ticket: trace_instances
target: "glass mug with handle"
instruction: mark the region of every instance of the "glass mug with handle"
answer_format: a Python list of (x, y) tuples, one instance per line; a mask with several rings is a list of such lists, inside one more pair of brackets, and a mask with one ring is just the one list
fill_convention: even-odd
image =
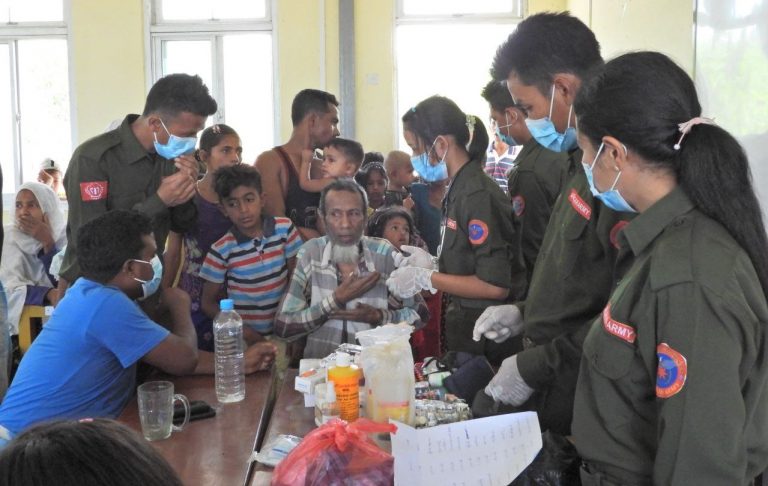
[[(154, 381), (144, 383), (138, 387), (138, 394), (139, 416), (143, 435), (148, 441), (162, 440), (170, 437), (172, 431), (181, 431), (189, 421), (190, 415), (190, 405), (188, 399), (183, 395), (174, 393), (173, 383), (166, 381)], [(183, 422), (180, 426), (173, 425), (174, 408), (173, 403), (177, 400), (183, 404), (185, 413)]]

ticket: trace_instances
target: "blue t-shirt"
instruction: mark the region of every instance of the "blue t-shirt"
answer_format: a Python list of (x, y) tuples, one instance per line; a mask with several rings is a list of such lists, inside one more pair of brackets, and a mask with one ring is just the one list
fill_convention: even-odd
[(135, 384), (135, 363), (160, 343), (170, 332), (154, 322), (125, 294), (116, 288), (80, 278), (68, 291), (22, 360), (14, 379), (0, 408), (0, 424), (15, 435), (34, 423), (55, 418), (74, 419), (89, 417), (116, 418), (132, 395)]
[(442, 217), (441, 209), (430, 205), (428, 188), (427, 184), (415, 183), (411, 185), (411, 196), (415, 204), (416, 212), (418, 215), (417, 224), (420, 235), (427, 244), (430, 254), (437, 255), (437, 249), (440, 243), (440, 229)]

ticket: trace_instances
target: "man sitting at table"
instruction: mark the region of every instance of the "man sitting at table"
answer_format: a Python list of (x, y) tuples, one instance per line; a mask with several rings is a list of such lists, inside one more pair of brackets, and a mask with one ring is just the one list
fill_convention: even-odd
[(22, 360), (11, 386), (0, 408), (0, 438), (7, 440), (35, 423), (54, 418), (73, 419), (88, 417), (116, 418), (132, 395), (135, 387), (136, 364), (140, 359), (170, 374), (181, 375), (191, 373), (197, 365), (197, 337), (189, 314), (190, 300), (186, 293), (177, 289), (165, 289), (160, 299), (169, 312), (172, 323), (166, 329), (149, 318), (134, 301), (144, 296), (146, 284), (153, 279), (153, 269), (150, 262), (157, 250), (150, 220), (147, 216), (134, 212), (115, 210), (106, 213), (83, 225), (77, 236), (77, 257), (83, 274), (68, 291)]
[(334, 351), (342, 343), (354, 343), (356, 333), (384, 323), (395, 323), (404, 321), (417, 327), (428, 321), (428, 310), (420, 296), (401, 301), (389, 293), (385, 283), (389, 273), (396, 269), (392, 255), (395, 249), (387, 240), (363, 236), (367, 218), (367, 198), (363, 189), (351, 179), (338, 179), (330, 184), (322, 191), (319, 206), (319, 213), (325, 224), (326, 236), (313, 239), (304, 244), (299, 251), (288, 291), (282, 302), (274, 324), (276, 336), (294, 339), (308, 334), (304, 358), (322, 358)]

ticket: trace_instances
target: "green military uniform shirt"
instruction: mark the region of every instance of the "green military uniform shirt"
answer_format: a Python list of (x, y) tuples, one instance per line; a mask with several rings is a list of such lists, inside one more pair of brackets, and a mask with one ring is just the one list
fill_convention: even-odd
[(627, 269), (599, 318), (592, 324), (584, 344), (574, 412), (573, 431), (578, 451), (593, 470), (606, 471), (620, 483), (700, 485), (745, 485), (768, 466), (768, 349), (765, 336), (768, 317), (766, 298), (748, 255), (722, 226), (697, 210), (679, 187), (636, 218), (621, 234), (621, 267)]
[(520, 239), (520, 245), (526, 269), (527, 281), (531, 281), (534, 266), (554, 204), (568, 178), (568, 154), (545, 149), (532, 137), (524, 146), (516, 158), (517, 165), (509, 172), (508, 185), (508, 192), (513, 206), (515, 229)]
[[(520, 298), (526, 289), (525, 272), (512, 219), (512, 209), (508, 198), (493, 179), (487, 176), (480, 164), (472, 160), (459, 169), (452, 181), (443, 202), (443, 236), (439, 254), (439, 271), (451, 275), (475, 275), (480, 279), (495, 286), (509, 289), (509, 300)], [(451, 296), (451, 302), (446, 311), (446, 339), (449, 350), (465, 351), (483, 354), (483, 347), (494, 343), (475, 343), (472, 339), (472, 330), (476, 319), (485, 308), (502, 303), (491, 299), (473, 299)]]
[(156, 154), (147, 152), (132, 133), (131, 124), (139, 115), (128, 115), (117, 129), (99, 135), (81, 144), (74, 152), (65, 175), (64, 182), (69, 208), (67, 231), (68, 243), (60, 274), (71, 283), (80, 275), (75, 254), (77, 233), (81, 225), (112, 209), (136, 210), (152, 218), (152, 224), (159, 255), (163, 252), (169, 229), (181, 233), (185, 232), (195, 224), (197, 214), (193, 200), (171, 208), (167, 207), (157, 194), (162, 178), (177, 172), (174, 163)]
[(524, 320), (523, 339), (525, 349), (517, 354), (517, 364), (521, 375), (527, 384), (538, 391), (533, 398), (543, 428), (566, 434), (570, 432), (573, 398), (581, 355), (581, 345), (591, 322), (602, 310), (612, 290), (613, 271), (618, 245), (616, 235), (633, 215), (611, 211), (594, 199), (581, 164), (582, 152), (576, 149), (569, 154), (569, 180), (554, 207), (536, 263), (526, 299), (521, 305)]

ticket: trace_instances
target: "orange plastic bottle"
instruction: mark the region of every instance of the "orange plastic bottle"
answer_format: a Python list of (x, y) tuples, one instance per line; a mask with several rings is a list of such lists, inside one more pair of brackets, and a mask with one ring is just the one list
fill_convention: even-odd
[(359, 417), (359, 382), (360, 372), (357, 366), (351, 364), (351, 359), (350, 354), (339, 352), (336, 358), (336, 366), (328, 369), (327, 373), (329, 382), (333, 381), (340, 418), (348, 422), (353, 422)]

